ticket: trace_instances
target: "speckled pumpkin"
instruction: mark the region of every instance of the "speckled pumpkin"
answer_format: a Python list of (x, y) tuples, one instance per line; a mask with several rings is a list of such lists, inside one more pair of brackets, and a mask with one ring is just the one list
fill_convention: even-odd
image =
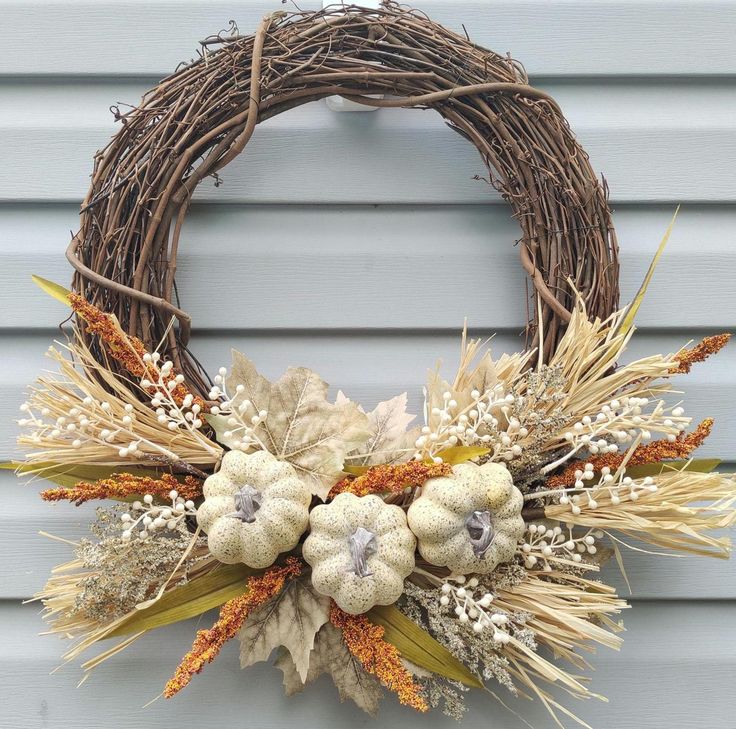
[(419, 553), (431, 564), (447, 567), (456, 573), (489, 573), (499, 564), (512, 560), (518, 542), (524, 531), (524, 522), (521, 513), (523, 502), (522, 494), (513, 484), (512, 478), (505, 466), (493, 462), (479, 466), (467, 463), (454, 466), (451, 475), (429, 480), (424, 485), (421, 494), (410, 507), (407, 514), (409, 526), (417, 538)]
[(341, 609), (352, 614), (363, 614), (375, 605), (393, 604), (402, 595), (404, 578), (413, 571), (416, 541), (406, 522), (406, 517), (401, 507), (386, 504), (380, 497), (372, 495), (358, 497), (349, 493), (341, 493), (329, 504), (318, 506), (312, 510), (310, 517), (311, 532), (303, 546), (303, 556), (312, 568), (312, 582), (315, 589), (322, 594), (332, 597)]
[(311, 496), (291, 465), (264, 451), (248, 454), (231, 450), (223, 458), (220, 470), (206, 479), (203, 488), (205, 500), (197, 511), (197, 521), (208, 537), (208, 546), (213, 556), (224, 563), (243, 563), (254, 568), (264, 568), (273, 564), (279, 554), (295, 547), (308, 524)]

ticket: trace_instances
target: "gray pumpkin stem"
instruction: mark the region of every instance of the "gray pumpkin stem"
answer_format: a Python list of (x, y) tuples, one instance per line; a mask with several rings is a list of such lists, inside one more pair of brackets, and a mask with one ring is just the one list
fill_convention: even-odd
[(376, 535), (362, 527), (358, 527), (354, 533), (350, 536), (349, 541), (350, 552), (352, 560), (354, 573), (362, 578), (372, 575), (368, 568), (367, 561), (368, 557), (374, 554), (377, 549)]
[(495, 534), (491, 521), (491, 515), (489, 511), (474, 511), (465, 519), (465, 526), (469, 535), (474, 555), (478, 558), (482, 558), (490, 547), (494, 540)]
[(250, 523), (256, 522), (255, 513), (260, 509), (262, 501), (262, 494), (251, 485), (246, 483), (234, 497), (236, 511), (228, 516), (239, 519), (243, 522)]

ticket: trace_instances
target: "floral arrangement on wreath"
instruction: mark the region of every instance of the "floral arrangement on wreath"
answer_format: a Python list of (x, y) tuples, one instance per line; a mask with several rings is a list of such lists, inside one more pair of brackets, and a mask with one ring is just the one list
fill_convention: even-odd
[(343, 394), (330, 399), (326, 382), (308, 368), (293, 368), (271, 383), (244, 354), (234, 352), (231, 367), (218, 370), (206, 398), (198, 395), (172, 361), (124, 330), (117, 317), (77, 294), (38, 278), (40, 285), (72, 308), (85, 335), (76, 327), (67, 342), (48, 350), (59, 371), (39, 378), (22, 410), (24, 461), (11, 466), (57, 484), (41, 493), (43, 500), (79, 504), (104, 498), (89, 538), (74, 545), (75, 559), (57, 568), (39, 595), (52, 631), (74, 641), (64, 658), (69, 661), (106, 640), (104, 651), (82, 663), (86, 673), (152, 630), (219, 608), (215, 624), (196, 633), (192, 646), (161, 691), (173, 698), (236, 637), (241, 643), (241, 667), (269, 659), (274, 651), (287, 694), (293, 694), (327, 672), (341, 695), (372, 715), (386, 689), (417, 712), (438, 706), (453, 718), (463, 715), (465, 691), (499, 684), (510, 693), (538, 696), (556, 719), (559, 710), (576, 719), (549, 691), (554, 683), (578, 699), (595, 695), (564, 664), (586, 666), (578, 651), (596, 644), (617, 649), (625, 600), (597, 577), (602, 563), (635, 540), (670, 551), (726, 558), (730, 540), (718, 532), (736, 522), (734, 476), (713, 471), (718, 462), (691, 458), (712, 430), (710, 418), (696, 425), (669, 395), (672, 380), (723, 347), (729, 335), (714, 336), (670, 355), (656, 354), (621, 365), (646, 284), (631, 305), (606, 318), (590, 317), (582, 296), (549, 358), (541, 325), (536, 348), (494, 359), (482, 341), (462, 337), (458, 369), (446, 380), (439, 368), (429, 372), (421, 421), (406, 412), (406, 393), (366, 411)]

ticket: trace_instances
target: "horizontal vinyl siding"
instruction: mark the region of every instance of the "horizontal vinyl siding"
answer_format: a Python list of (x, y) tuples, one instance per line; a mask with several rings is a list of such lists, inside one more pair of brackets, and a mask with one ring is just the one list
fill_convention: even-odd
[[(420, 110), (384, 109), (379, 112), (336, 114), (320, 103), (313, 102), (259, 124), (246, 151), (222, 172), (220, 188), (207, 179), (196, 191), (194, 200), (257, 203), (486, 203), (500, 198), (486, 183), (472, 178), (487, 175), (479, 154), (458, 134), (449, 132), (439, 115)], [(732, 80), (652, 79), (625, 84), (619, 79), (546, 81), (539, 84), (556, 96), (595, 166), (605, 173), (614, 202), (717, 202), (729, 200), (736, 186), (736, 99)], [(136, 104), (149, 83), (12, 79), (0, 85), (6, 104), (0, 114), (5, 163), (0, 169), (0, 201), (76, 201), (89, 180), (91, 151), (103, 146), (115, 129), (110, 105)], [(28, 161), (28, 149), (36, 150), (34, 160)]]
[[(33, 606), (11, 606), (5, 609), (3, 657), (6, 689), (2, 715), (7, 727), (50, 727), (85, 729), (137, 727), (168, 729), (174, 726), (275, 729), (298, 726), (325, 729), (396, 727), (415, 729), (462, 727), (466, 729), (520, 729), (525, 726), (481, 691), (468, 694), (469, 713), (460, 725), (441, 715), (421, 715), (399, 706), (392, 698), (384, 701), (377, 721), (359, 713), (352, 703), (340, 704), (334, 687), (325, 676), (300, 695), (284, 700), (280, 672), (268, 664), (253, 665), (244, 676), (237, 668), (237, 646), (227, 644), (221, 656), (172, 701), (160, 699), (144, 710), (140, 708), (156, 697), (190, 643), (198, 625), (194, 620), (152, 634), (98, 668), (80, 689), (76, 688), (81, 672), (69, 664), (48, 678), (47, 674), (59, 665), (60, 641), (49, 638), (35, 642), (30, 653), (28, 637), (37, 630), (38, 617)], [(605, 649), (590, 658), (596, 666), (591, 689), (607, 694), (609, 704), (593, 699), (571, 707), (597, 729), (623, 728), (681, 729), (730, 727), (736, 708), (733, 686), (733, 654), (727, 628), (736, 621), (734, 603), (712, 602), (699, 604), (650, 602), (635, 605), (626, 616), (626, 645), (620, 653)], [(552, 729), (553, 724), (539, 703), (510, 699), (503, 688), (498, 695), (537, 729)]]
[[(730, 0), (499, 0), (426, 0), (417, 6), (433, 18), (462, 34), (464, 25), (473, 41), (521, 60), (530, 74), (552, 76), (731, 75), (736, 67), (733, 43), (736, 8)], [(4, 0), (0, 4), (7, 26), (15, 31), (6, 35), (0, 72), (19, 75), (158, 76), (169, 74), (179, 63), (195, 57), (199, 40), (228, 27), (230, 19), (235, 19), (242, 33), (253, 32), (264, 15), (275, 10), (293, 10), (294, 4), (269, 0)], [(322, 8), (322, 0), (300, 0), (295, 5), (306, 11)], [(28, 36), (44, 39), (40, 52), (28, 53)]]
[[(477, 152), (433, 115), (405, 109), (339, 115), (313, 103), (261, 124), (246, 152), (223, 172), (219, 189), (206, 181), (197, 192), (183, 235), (178, 282), (183, 305), (194, 317), (193, 349), (211, 371), (228, 361), (231, 346), (244, 351), (272, 378), (294, 363), (315, 368), (331, 385), (366, 405), (408, 390), (412, 412), (419, 412), (424, 374), (439, 359), (454, 366), (463, 318), (478, 335), (495, 335), (494, 352), (512, 351), (523, 345), (524, 280), (518, 261), (518, 229), (505, 204), (476, 175), (486, 174)], [(623, 301), (634, 294), (677, 204), (682, 203), (680, 217), (638, 319), (641, 328), (628, 356), (675, 351), (691, 339), (736, 327), (736, 92), (736, 0), (429, 0), (416, 2), (431, 16), (524, 63), (534, 82), (556, 97), (595, 165), (609, 183), (621, 250)], [(266, 12), (291, 6), (257, 0), (0, 1), (4, 53), (0, 54), (0, 393), (0, 457), (14, 455), (15, 418), (25, 385), (46, 365), (43, 355), (66, 311), (30, 284), (32, 272), (65, 284), (71, 275), (63, 256), (89, 181), (93, 155), (116, 129), (108, 107), (136, 103), (146, 89), (197, 51), (197, 41), (237, 20), (241, 32), (251, 32)], [(38, 606), (19, 604), (41, 587), (51, 567), (69, 558), (69, 546), (38, 535), (41, 530), (72, 541), (83, 536), (94, 508), (38, 503), (39, 483), (23, 484), (1, 471), (0, 551), (5, 557), (0, 592), (6, 702), (0, 724), (15, 729), (114, 729), (131, 724), (153, 729), (179, 725), (256, 727), (450, 726), (442, 716), (416, 717), (389, 700), (376, 723), (337, 703), (335, 689), (324, 679), (300, 697), (284, 700), (277, 670), (261, 665), (240, 674), (233, 645), (177, 700), (140, 708), (156, 695), (192, 639), (196, 623), (161, 630), (101, 668), (79, 691), (76, 665), (50, 676), (64, 645), (39, 633)], [(734, 724), (736, 569), (727, 562), (689, 558), (664, 558), (637, 551), (624, 554), (634, 607), (624, 617), (627, 628), (622, 653), (603, 651), (594, 657), (593, 688), (612, 701), (568, 705), (596, 728), (686, 729)], [(716, 429), (701, 454), (736, 462), (736, 346), (676, 382), (689, 415), (716, 417)], [(472, 695), (466, 726), (516, 729), (524, 725), (483, 695)], [(540, 706), (514, 700), (510, 704), (538, 729), (552, 725)], [(601, 576), (627, 595), (625, 582), (612, 563)], [(322, 3), (304, 0), (299, 7), (313, 9)]]

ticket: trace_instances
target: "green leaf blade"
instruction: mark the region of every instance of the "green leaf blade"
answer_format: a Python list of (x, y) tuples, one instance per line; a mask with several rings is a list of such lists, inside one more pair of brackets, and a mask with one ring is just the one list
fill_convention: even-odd
[[(114, 474), (124, 472), (139, 476), (147, 476), (153, 478), (160, 478), (161, 472), (154, 469), (149, 469), (136, 466), (114, 467), (92, 464), (59, 464), (50, 462), (29, 463), (6, 461), (0, 463), (0, 470), (13, 470), (19, 478), (24, 475), (35, 476), (64, 488), (73, 488), (80, 482), (92, 482), (110, 477)], [(141, 497), (136, 495), (124, 500), (131, 501)]]
[(210, 572), (164, 594), (158, 601), (134, 613), (105, 637), (111, 638), (154, 629), (195, 617), (232, 599), (246, 592), (249, 577), (256, 572), (242, 564), (220, 566)]
[(59, 301), (67, 306), (71, 306), (70, 297), (71, 291), (56, 283), (36, 275), (32, 275), (32, 280), (40, 289), (53, 298)]
[(643, 464), (626, 468), (626, 475), (636, 479), (643, 478), (650, 476), (656, 476), (669, 471), (682, 471), (698, 473), (709, 473), (716, 469), (721, 463), (721, 459), (695, 459), (688, 461), (665, 461), (657, 463)]
[(406, 659), (420, 667), (449, 679), (457, 681), (474, 688), (484, 688), (483, 682), (460, 661), (425, 631), (393, 605), (388, 606), (377, 606), (367, 613), (367, 617), (373, 622), (384, 627), (384, 639), (394, 645)]

